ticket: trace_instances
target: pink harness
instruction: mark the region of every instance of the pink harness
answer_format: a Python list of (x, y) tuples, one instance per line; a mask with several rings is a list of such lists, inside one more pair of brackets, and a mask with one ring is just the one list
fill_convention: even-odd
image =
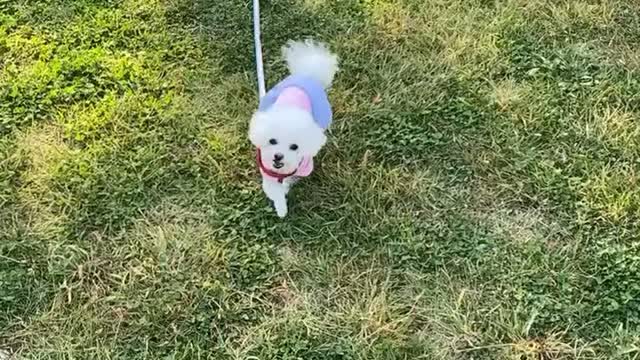
[(311, 174), (313, 167), (313, 159), (310, 157), (304, 157), (299, 165), (297, 169), (290, 173), (284, 174), (278, 173), (265, 167), (261, 159), (261, 153), (260, 149), (257, 149), (256, 158), (261, 174), (265, 177), (269, 177), (281, 183), (287, 178), (292, 177), (305, 177)]

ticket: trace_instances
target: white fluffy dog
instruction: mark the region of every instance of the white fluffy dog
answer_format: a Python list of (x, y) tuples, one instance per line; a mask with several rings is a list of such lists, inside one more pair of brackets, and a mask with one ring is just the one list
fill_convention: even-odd
[(260, 104), (250, 123), (249, 138), (257, 149), (257, 161), (263, 180), (263, 189), (268, 198), (272, 200), (278, 217), (285, 217), (288, 211), (286, 196), (292, 184), (301, 177), (307, 176), (313, 171), (313, 158), (326, 142), (325, 131), (332, 121), (332, 111), (326, 93), (338, 69), (338, 60), (336, 55), (332, 53), (322, 44), (309, 40), (302, 42), (289, 42), (282, 50), (291, 75), (275, 86), (260, 100)]

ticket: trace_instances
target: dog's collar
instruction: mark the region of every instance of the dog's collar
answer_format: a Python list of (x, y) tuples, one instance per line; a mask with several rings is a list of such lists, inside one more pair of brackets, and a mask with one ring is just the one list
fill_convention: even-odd
[(261, 150), (258, 148), (256, 152), (256, 160), (260, 169), (262, 173), (270, 177), (276, 178), (279, 183), (283, 183), (284, 179), (285, 179), (294, 175), (297, 171), (297, 169), (290, 173), (286, 174), (284, 174), (278, 173), (265, 167), (261, 159)]

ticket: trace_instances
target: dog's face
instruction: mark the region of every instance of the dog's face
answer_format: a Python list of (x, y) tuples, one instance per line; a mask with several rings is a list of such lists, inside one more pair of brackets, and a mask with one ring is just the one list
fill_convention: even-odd
[(265, 112), (257, 112), (252, 118), (249, 131), (249, 138), (254, 145), (261, 150), (261, 160), (264, 167), (280, 174), (288, 174), (295, 171), (305, 156), (315, 156), (327, 140), (322, 128), (317, 125), (309, 113), (303, 110), (289, 107), (274, 107)]

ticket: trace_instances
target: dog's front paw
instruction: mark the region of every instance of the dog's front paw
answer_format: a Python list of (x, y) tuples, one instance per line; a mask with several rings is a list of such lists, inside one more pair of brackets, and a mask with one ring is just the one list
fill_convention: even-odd
[(288, 209), (286, 204), (276, 203), (275, 204), (275, 209), (278, 217), (282, 218), (286, 217), (287, 213), (288, 213)]

